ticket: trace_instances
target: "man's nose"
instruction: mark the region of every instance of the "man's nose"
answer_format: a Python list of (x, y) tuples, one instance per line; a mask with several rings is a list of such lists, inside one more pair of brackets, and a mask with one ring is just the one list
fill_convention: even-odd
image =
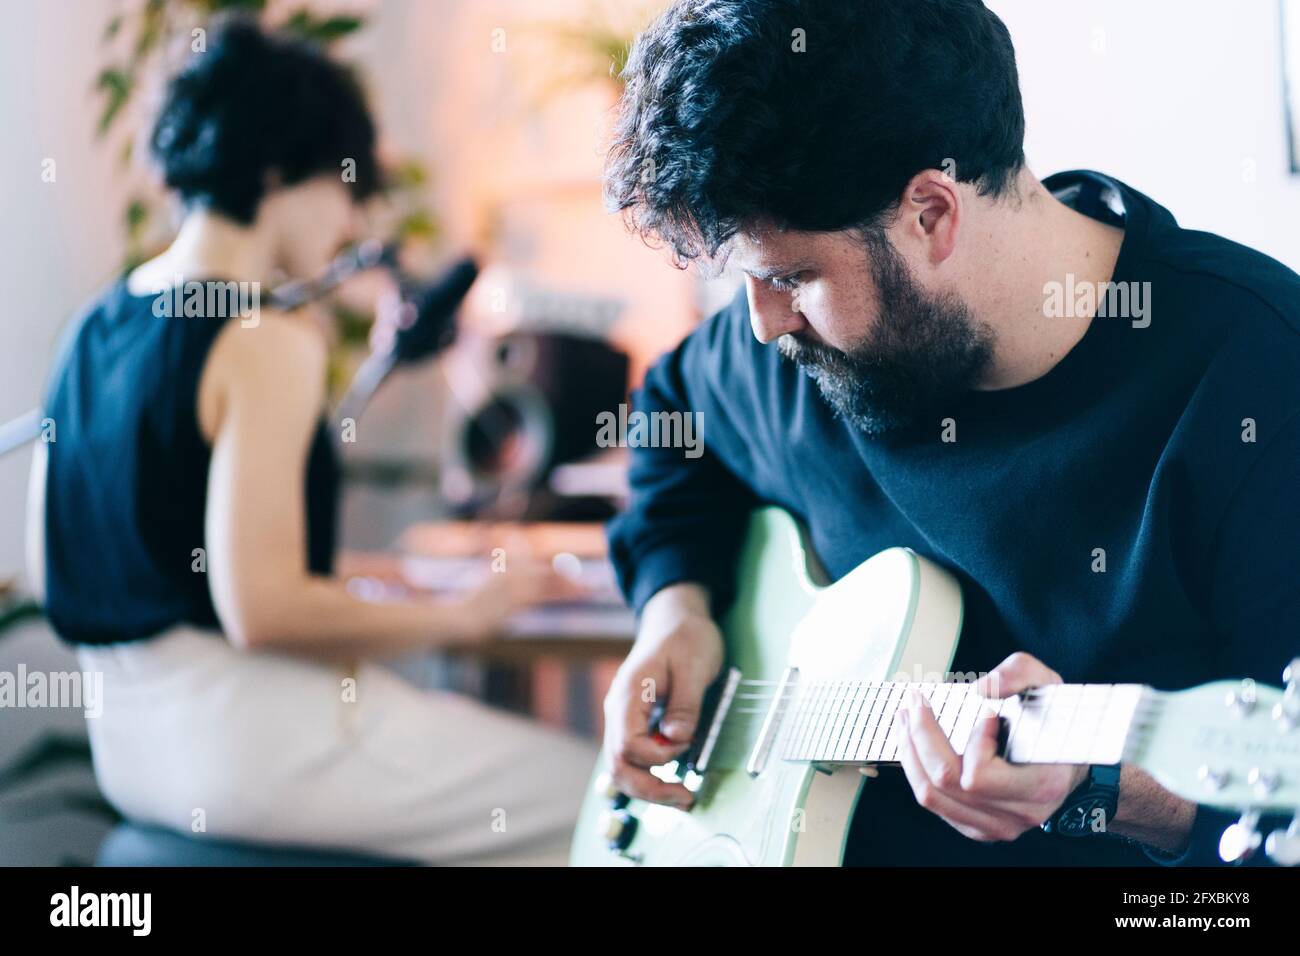
[(794, 307), (792, 294), (771, 290), (761, 281), (746, 277), (747, 295), (752, 331), (761, 344), (768, 344), (782, 335), (799, 331), (805, 327), (804, 317)]

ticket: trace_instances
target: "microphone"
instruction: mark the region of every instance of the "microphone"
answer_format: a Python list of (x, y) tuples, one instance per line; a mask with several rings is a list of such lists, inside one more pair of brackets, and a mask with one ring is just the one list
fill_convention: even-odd
[(416, 362), (432, 356), (451, 344), (455, 332), (453, 320), (460, 305), (479, 275), (479, 267), (473, 258), (467, 256), (456, 262), (431, 284), (423, 287), (412, 287), (403, 280), (402, 299), (414, 306), (415, 317), (409, 326), (398, 330), (391, 348), (398, 364)]
[(456, 332), (454, 320), (460, 306), (479, 274), (478, 263), (467, 255), (456, 262), (432, 283), (424, 284), (407, 279), (398, 269), (395, 262), (384, 264), (398, 276), (402, 304), (411, 307), (414, 317), (409, 324), (397, 330), (390, 345), (386, 349), (373, 352), (361, 365), (335, 411), (339, 422), (350, 418), (355, 421), (383, 382), (398, 365), (415, 363), (432, 357), (452, 344)]

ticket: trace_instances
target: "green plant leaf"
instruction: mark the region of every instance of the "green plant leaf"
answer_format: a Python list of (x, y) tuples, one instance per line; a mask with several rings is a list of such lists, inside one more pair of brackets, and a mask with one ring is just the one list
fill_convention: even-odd
[(208, 13), (213, 14), (228, 11), (237, 11), (260, 12), (264, 10), (266, 5), (266, 0), (198, 0), (198, 5)]
[(389, 170), (387, 180), (390, 188), (397, 190), (416, 189), (423, 187), (428, 181), (427, 171), (421, 162), (409, 158), (398, 163)]
[(150, 210), (146, 202), (137, 198), (129, 201), (125, 211), (125, 219), (128, 237), (134, 241), (139, 237), (150, 217)]
[(134, 52), (137, 62), (142, 59), (157, 46), (165, 30), (167, 7), (167, 0), (148, 0), (140, 16), (140, 26), (134, 48)]
[(416, 209), (407, 213), (401, 218), (396, 227), (397, 237), (402, 240), (415, 239), (430, 241), (438, 235), (438, 228), (431, 214), (426, 209)]
[(106, 133), (116, 117), (129, 99), (133, 88), (133, 78), (126, 70), (119, 67), (109, 67), (100, 72), (96, 85), (97, 89), (103, 93), (105, 102), (98, 126), (98, 134), (101, 138)]
[(299, 10), (290, 16), (284, 25), (285, 30), (309, 40), (324, 43), (330, 43), (354, 32), (364, 26), (364, 21), (360, 18), (352, 16), (335, 16), (324, 18), (317, 18), (306, 10)]

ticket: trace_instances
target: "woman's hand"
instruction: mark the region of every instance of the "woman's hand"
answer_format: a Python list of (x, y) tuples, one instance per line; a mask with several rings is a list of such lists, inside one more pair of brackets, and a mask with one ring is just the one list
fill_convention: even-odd
[(235, 647), (293, 653), (330, 659), (396, 654), (480, 642), (500, 634), (508, 617), (531, 604), (576, 599), (582, 590), (528, 553), (526, 543), (508, 542), (510, 561), (471, 594), (439, 602), (424, 600), (370, 602), (353, 595), (341, 579), (309, 573), (306, 551), (306, 504), (303, 492), (310, 443), (320, 422), (327, 356), (323, 341), (302, 321), (263, 310), (260, 326), (246, 329), (233, 322), (220, 334), (206, 366), (200, 397), (200, 420), (213, 446), (206, 512), (207, 580), (223, 630)]
[(458, 629), (464, 642), (470, 644), (481, 643), (501, 636), (508, 619), (519, 612), (535, 605), (579, 600), (585, 595), (585, 589), (573, 579), (553, 569), (551, 565), (531, 558), (511, 560), (506, 570), (492, 572), (487, 581), (460, 601), (458, 608), (463, 624)]

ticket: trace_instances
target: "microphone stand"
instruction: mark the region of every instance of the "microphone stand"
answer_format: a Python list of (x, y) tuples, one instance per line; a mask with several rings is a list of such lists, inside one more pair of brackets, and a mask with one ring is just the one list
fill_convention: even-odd
[[(415, 307), (415, 318), (409, 326), (398, 331), (388, 349), (370, 354), (358, 370), (337, 408), (338, 418), (357, 418), (381, 385), (397, 365), (430, 357), (451, 344), (455, 334), (451, 320), (478, 273), (478, 267), (472, 258), (462, 259), (432, 284), (417, 283), (404, 277), (397, 262), (398, 243), (368, 240), (352, 247), (337, 257), (320, 276), (307, 280), (296, 280), (281, 285), (271, 292), (269, 300), (273, 308), (288, 311), (319, 299), (357, 273), (379, 267), (386, 268), (397, 276), (403, 301)], [(0, 457), (38, 439), (42, 431), (43, 409), (37, 407), (0, 426)]]

